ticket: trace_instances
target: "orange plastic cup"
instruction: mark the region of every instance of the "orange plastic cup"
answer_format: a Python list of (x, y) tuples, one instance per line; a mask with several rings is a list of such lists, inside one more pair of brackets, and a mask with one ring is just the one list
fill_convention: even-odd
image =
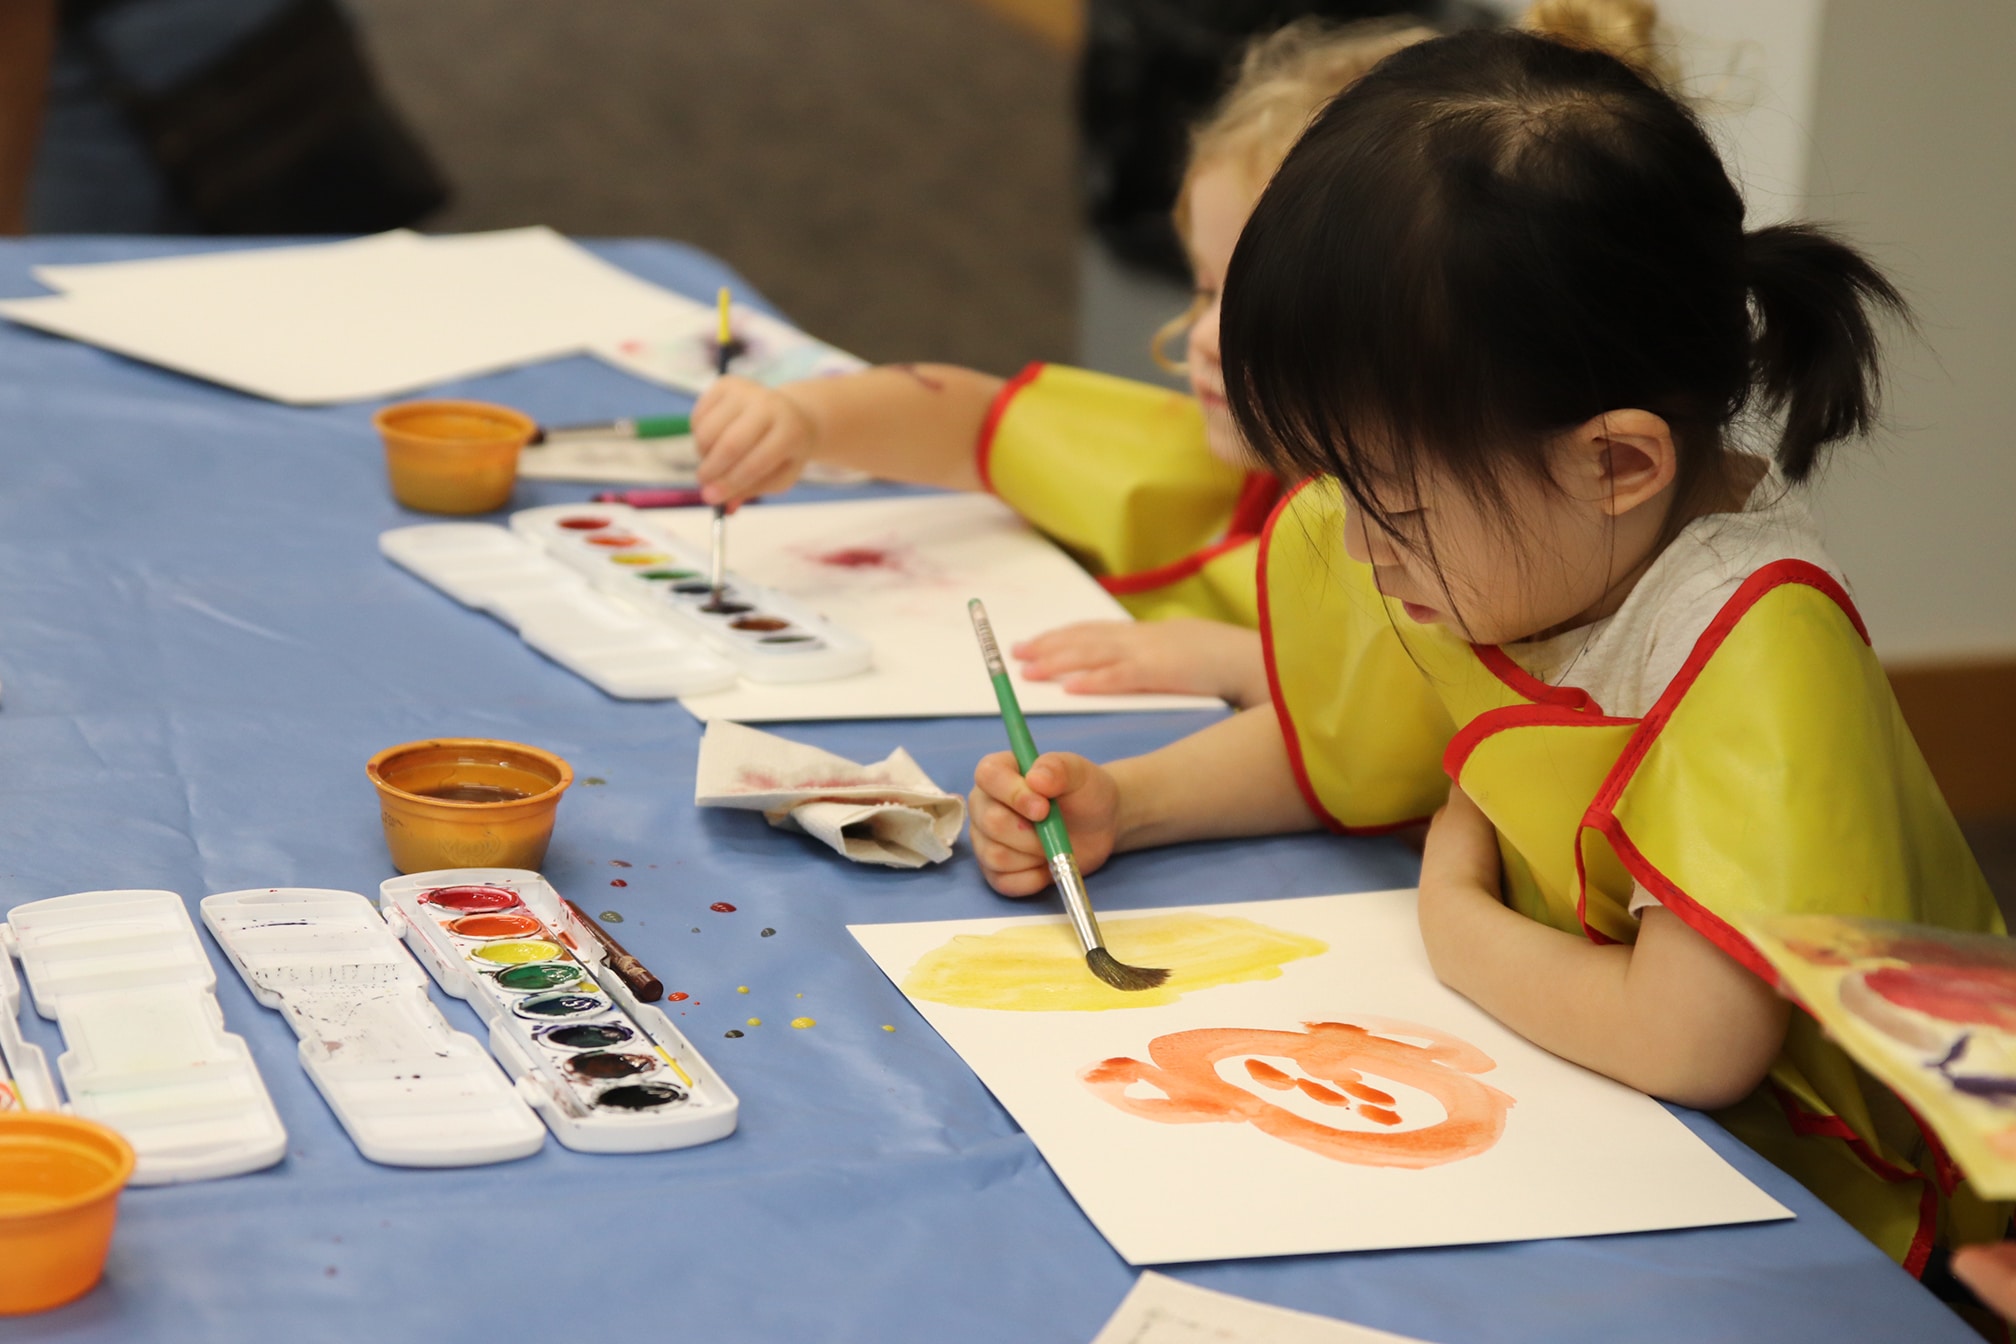
[(403, 873), (465, 867), (540, 868), (548, 848), (560, 797), (573, 781), (573, 771), (563, 759), (532, 746), (488, 739), (452, 738), (413, 742), (388, 748), (371, 758), (366, 770), (378, 792), (384, 833), (394, 866)]
[(49, 1112), (0, 1113), (0, 1315), (26, 1314), (56, 1307), (84, 1295), (100, 1279), (115, 1225), (118, 1196), (135, 1167), (132, 1147), (115, 1131), (90, 1120)]
[(407, 508), (439, 514), (469, 514), (499, 510), (509, 502), (515, 482), (519, 452), (538, 429), (532, 419), (508, 407), (473, 401), (436, 400), (401, 403), (380, 409), (372, 418), (384, 441), (392, 493)]

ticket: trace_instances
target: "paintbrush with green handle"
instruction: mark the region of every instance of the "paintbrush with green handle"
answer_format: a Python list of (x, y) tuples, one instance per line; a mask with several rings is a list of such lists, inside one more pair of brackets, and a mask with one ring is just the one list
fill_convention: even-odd
[[(1059, 806), (1053, 801), (1047, 816), (1034, 824), (1046, 856), (1051, 876), (1086, 955), (1086, 965), (1099, 979), (1121, 991), (1142, 991), (1162, 985), (1171, 974), (1167, 969), (1138, 967), (1119, 962), (1105, 947)], [(995, 691), (1017, 766), (1026, 776), (1039, 755), (1008, 674), (982, 603), (978, 598), (969, 601), (969, 613)]]

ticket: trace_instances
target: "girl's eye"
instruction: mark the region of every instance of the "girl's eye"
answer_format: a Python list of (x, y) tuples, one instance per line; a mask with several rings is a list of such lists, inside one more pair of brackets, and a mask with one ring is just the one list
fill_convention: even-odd
[(1404, 545), (1417, 545), (1426, 534), (1425, 516), (1426, 510), (1422, 508), (1385, 511), (1378, 520), (1384, 529), (1393, 540)]

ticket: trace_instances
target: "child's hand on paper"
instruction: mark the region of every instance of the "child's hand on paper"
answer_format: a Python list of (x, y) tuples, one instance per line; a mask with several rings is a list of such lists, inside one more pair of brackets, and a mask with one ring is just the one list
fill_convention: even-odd
[(1063, 627), (1015, 645), (1010, 652), (1022, 663), (1021, 674), (1031, 681), (1055, 680), (1071, 694), (1175, 693), (1223, 698), (1242, 708), (1266, 701), (1269, 695), (1258, 632), (1221, 622), (1194, 617), (1146, 622), (1114, 621), (1083, 622)]
[(1089, 873), (1102, 866), (1113, 850), (1118, 830), (1119, 790), (1109, 771), (1072, 752), (1040, 755), (1024, 779), (1011, 752), (998, 752), (983, 758), (975, 770), (975, 785), (969, 799), (974, 851), (989, 884), (1002, 895), (1021, 897), (1038, 894), (1050, 884), (1047, 860), (1033, 823), (1044, 818), (1052, 805), (1060, 808), (1082, 871)]
[(699, 399), (690, 421), (700, 461), (698, 473), (703, 499), (710, 504), (736, 505), (758, 495), (782, 492), (794, 484), (815, 451), (818, 428), (809, 413), (786, 393), (740, 377), (726, 376), (717, 379)]

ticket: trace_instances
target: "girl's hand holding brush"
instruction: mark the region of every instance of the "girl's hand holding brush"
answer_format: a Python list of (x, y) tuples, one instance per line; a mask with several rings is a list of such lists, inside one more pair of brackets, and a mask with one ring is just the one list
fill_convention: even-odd
[(1034, 896), (1046, 890), (1051, 882), (1045, 851), (1035, 828), (1053, 806), (1061, 809), (1082, 872), (1097, 870), (1113, 852), (1119, 832), (1120, 790), (1111, 772), (1078, 754), (1055, 752), (1039, 756), (1025, 778), (1010, 751), (989, 754), (976, 766), (974, 787), (969, 800), (973, 849), (988, 882), (999, 894), (1016, 897)]

